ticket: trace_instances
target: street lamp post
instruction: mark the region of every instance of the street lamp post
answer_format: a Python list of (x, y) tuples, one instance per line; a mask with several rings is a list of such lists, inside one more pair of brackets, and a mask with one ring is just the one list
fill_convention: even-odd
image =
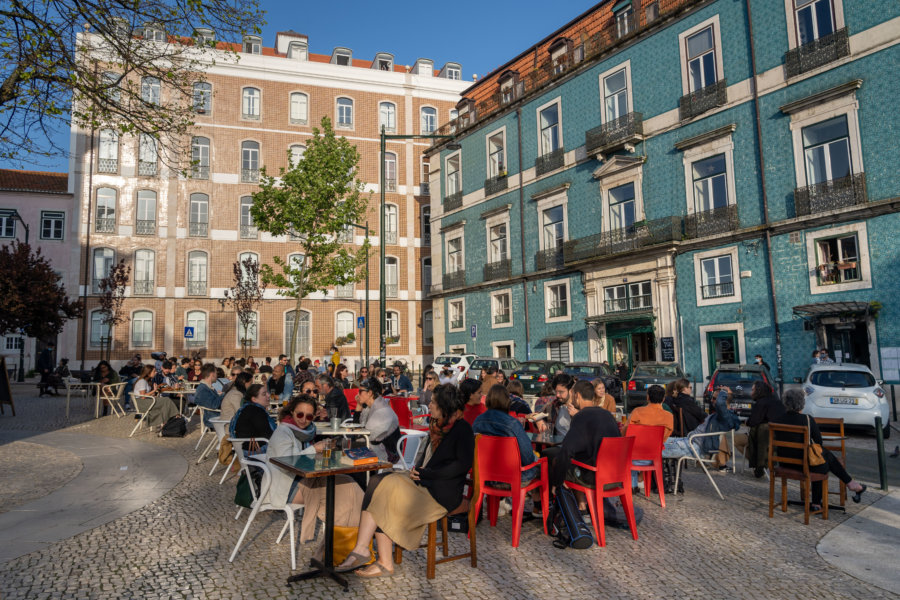
[[(380, 322), (379, 327), (380, 351), (380, 365), (384, 368), (386, 359), (386, 300), (385, 261), (385, 211), (386, 205), (385, 198), (386, 140), (432, 139), (454, 139), (453, 135), (425, 134), (386, 134), (383, 124), (380, 131), (380, 216), (381, 224), (380, 228), (379, 275), (380, 280), (379, 299)], [(447, 147), (451, 149), (458, 149), (460, 144), (452, 143)]]
[[(370, 274), (369, 263), (369, 251), (367, 246), (366, 251), (366, 278), (365, 301), (365, 325), (364, 332), (365, 340), (360, 342), (360, 350), (362, 351), (364, 342), (365, 345), (365, 359), (364, 366), (368, 366), (369, 362), (369, 335), (368, 333), (370, 325), (369, 316)], [(367, 220), (364, 226), (353, 222), (349, 224), (364, 231), (365, 238), (368, 243), (369, 236), (369, 224)]]

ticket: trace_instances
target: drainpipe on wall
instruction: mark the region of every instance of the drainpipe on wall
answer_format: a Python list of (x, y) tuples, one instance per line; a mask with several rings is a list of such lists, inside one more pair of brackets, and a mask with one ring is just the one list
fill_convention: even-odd
[(778, 310), (774, 276), (774, 270), (771, 241), (771, 231), (767, 197), (765, 173), (765, 163), (762, 142), (761, 119), (759, 105), (758, 80), (750, 0), (745, 0), (750, 48), (751, 67), (753, 75), (753, 102), (761, 185), (764, 217), (766, 250), (769, 284), (770, 288), (775, 340), (778, 392), (780, 397), (783, 392), (784, 378), (781, 337), (778, 316)]
[[(517, 122), (517, 139), (519, 170), (519, 200), (520, 228), (522, 239), (520, 244), (521, 262), (523, 274), (526, 272), (526, 257), (524, 243), (524, 196), (523, 175), (524, 169), (522, 159), (523, 154), (522, 147), (521, 108), (517, 108), (516, 112)], [(524, 303), (525, 321), (526, 351), (526, 360), (531, 360), (530, 329), (530, 323), (527, 278), (523, 277), (522, 283)]]

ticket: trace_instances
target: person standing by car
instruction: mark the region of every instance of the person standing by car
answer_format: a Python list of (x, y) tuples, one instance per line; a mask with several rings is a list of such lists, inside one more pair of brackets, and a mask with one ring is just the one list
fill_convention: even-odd
[(746, 423), (749, 428), (747, 452), (747, 457), (756, 478), (760, 478), (764, 473), (764, 468), (767, 463), (769, 434), (767, 425), (783, 417), (785, 409), (783, 404), (774, 393), (773, 389), (765, 382), (758, 380), (753, 383), (751, 394), (753, 402), (750, 415)]
[(759, 365), (764, 367), (767, 371), (771, 371), (771, 367), (768, 363), (764, 361), (762, 355), (758, 354), (756, 354), (754, 359), (755, 363)]

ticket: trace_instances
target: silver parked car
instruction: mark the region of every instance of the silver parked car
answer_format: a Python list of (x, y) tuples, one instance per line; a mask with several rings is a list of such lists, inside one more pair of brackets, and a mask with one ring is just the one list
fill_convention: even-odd
[(858, 425), (874, 427), (875, 417), (880, 415), (884, 428), (884, 437), (888, 439), (890, 432), (888, 402), (880, 380), (876, 380), (870, 369), (866, 365), (847, 363), (826, 363), (812, 365), (803, 384), (806, 400), (803, 412), (815, 418), (842, 418), (846, 425)]

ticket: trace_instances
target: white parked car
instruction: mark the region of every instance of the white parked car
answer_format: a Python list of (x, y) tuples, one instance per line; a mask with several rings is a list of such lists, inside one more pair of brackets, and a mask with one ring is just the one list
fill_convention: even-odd
[[(456, 376), (458, 381), (461, 381), (467, 377), (472, 363), (473, 363), (477, 356), (473, 354), (463, 354), (445, 353), (436, 357), (432, 365), (439, 376), (445, 367), (449, 367), (452, 373)], [(463, 367), (461, 371), (459, 367)]]
[(888, 402), (881, 381), (877, 380), (870, 369), (866, 365), (847, 363), (812, 364), (803, 386), (806, 397), (804, 413), (816, 418), (843, 418), (845, 425), (858, 425), (874, 427), (875, 417), (880, 415), (884, 428), (884, 437), (888, 439), (890, 432)]

